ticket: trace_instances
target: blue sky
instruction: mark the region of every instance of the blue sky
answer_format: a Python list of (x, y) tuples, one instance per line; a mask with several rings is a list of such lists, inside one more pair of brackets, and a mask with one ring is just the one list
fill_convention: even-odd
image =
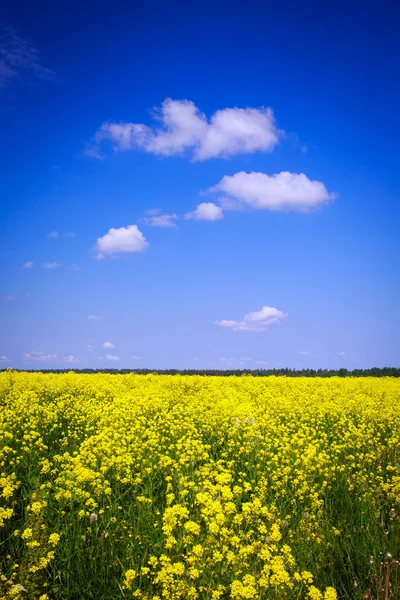
[(235, 368), (240, 367), (346, 367), (399, 366), (399, 179), (399, 12), (392, 2), (257, 2), (178, 3), (72, 2), (51, 4), (16, 0), (0, 10), (0, 182), (1, 220), (0, 347), (1, 365), (28, 368), (63, 367)]

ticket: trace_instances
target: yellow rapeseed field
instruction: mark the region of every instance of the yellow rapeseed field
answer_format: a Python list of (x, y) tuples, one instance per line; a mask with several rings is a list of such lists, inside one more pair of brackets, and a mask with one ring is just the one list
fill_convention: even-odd
[(269, 378), (137, 375), (9, 373), (0, 373), (0, 598), (63, 599), (225, 600), (260, 599), (274, 600), (399, 599), (400, 517), (400, 380), (389, 378)]

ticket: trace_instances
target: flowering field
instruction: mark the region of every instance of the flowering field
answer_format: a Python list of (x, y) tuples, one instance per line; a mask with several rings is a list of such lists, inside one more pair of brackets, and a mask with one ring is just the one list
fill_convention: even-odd
[(33, 374), (6, 372), (0, 373), (0, 598), (113, 600), (118, 598), (167, 599), (263, 599), (270, 600), (400, 599), (400, 575), (400, 379), (324, 379), (131, 375)]

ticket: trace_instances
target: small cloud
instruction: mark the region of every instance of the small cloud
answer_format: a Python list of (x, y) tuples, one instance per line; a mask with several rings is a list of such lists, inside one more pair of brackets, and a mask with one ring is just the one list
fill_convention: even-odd
[(47, 235), (48, 238), (55, 239), (59, 238), (59, 234), (60, 235), (58, 231), (51, 231), (53, 232), (49, 232)]
[(90, 352), (94, 351), (93, 350), (93, 349), (92, 345), (88, 344), (87, 346), (87, 350)]
[(0, 362), (2, 363), (6, 363), (13, 362), (9, 358), (3, 355), (1, 355), (0, 358)]
[(112, 361), (119, 361), (120, 359), (120, 357), (115, 355), (108, 354), (105, 356), (105, 360)]
[(33, 267), (34, 263), (31, 261), (29, 261), (25, 263), (22, 266), (22, 268), (27, 269), (29, 269)]
[(71, 264), (73, 265), (68, 266), (68, 270), (73, 271), (78, 271), (79, 269), (79, 265), (75, 264)]
[(5, 298), (9, 301), (15, 301), (19, 299), (19, 297), (18, 296), (10, 295), (9, 295)]
[(255, 361), (256, 364), (261, 366), (265, 366), (268, 365), (268, 362), (263, 360), (259, 360)]
[(98, 253), (96, 257), (98, 259), (103, 259), (107, 254), (143, 252), (148, 245), (148, 243), (143, 235), (136, 225), (130, 225), (130, 226), (118, 228), (112, 228), (102, 237), (97, 238), (97, 240), (95, 248)]
[(211, 202), (204, 202), (199, 204), (193, 212), (185, 213), (185, 219), (203, 220), (210, 221), (214, 221), (223, 219), (223, 213), (222, 208)]
[(68, 363), (72, 364), (74, 363), (76, 364), (80, 362), (80, 359), (77, 357), (72, 356), (74, 355), (70, 355), (63, 357), (63, 360)]
[(337, 357), (342, 358), (345, 356), (345, 352), (343, 351), (339, 351), (341, 352), (337, 352), (336, 355)]
[(172, 228), (177, 226), (174, 221), (179, 218), (177, 214), (173, 213), (174, 214), (169, 214), (153, 215), (146, 219), (146, 224), (154, 227), (167, 228)]
[(61, 267), (60, 263), (52, 262), (50, 263), (42, 263), (42, 268), (47, 269), (55, 269)]
[(94, 321), (99, 321), (103, 320), (103, 316), (97, 315), (90, 315), (86, 318), (89, 320)]
[(142, 360), (142, 358), (138, 356), (131, 356), (131, 358), (130, 356), (131, 360), (135, 361)]
[(61, 235), (63, 235), (63, 237), (75, 238), (76, 236), (76, 234), (72, 232), (65, 232)]
[(307, 357), (311, 356), (311, 353), (308, 351), (302, 350), (304, 351), (300, 351), (299, 350), (298, 355), (303, 357)]
[(23, 360), (26, 361), (34, 361), (48, 363), (52, 362), (57, 359), (55, 354), (46, 354), (43, 352), (30, 351), (32, 352), (24, 353), (23, 356)]
[(264, 306), (259, 312), (252, 312), (245, 315), (242, 321), (228, 320), (224, 320), (216, 321), (216, 324), (222, 327), (229, 328), (235, 331), (243, 331), (262, 332), (266, 331), (269, 326), (283, 322), (287, 317), (287, 315), (273, 307)]
[(108, 341), (102, 344), (103, 348), (108, 349), (113, 349), (116, 347), (110, 342)]

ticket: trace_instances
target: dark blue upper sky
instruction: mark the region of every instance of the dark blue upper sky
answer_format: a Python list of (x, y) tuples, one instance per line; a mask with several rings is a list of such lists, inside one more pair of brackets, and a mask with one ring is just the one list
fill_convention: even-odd
[[(399, 193), (400, 13), (394, 2), (133, 2), (14, 2), (0, 8), (0, 172), (1, 226), (0, 352), (2, 364), (29, 368), (49, 366), (247, 367), (276, 366), (348, 367), (399, 366)], [(167, 120), (172, 113), (178, 128)], [(218, 191), (202, 193), (219, 184)]]

